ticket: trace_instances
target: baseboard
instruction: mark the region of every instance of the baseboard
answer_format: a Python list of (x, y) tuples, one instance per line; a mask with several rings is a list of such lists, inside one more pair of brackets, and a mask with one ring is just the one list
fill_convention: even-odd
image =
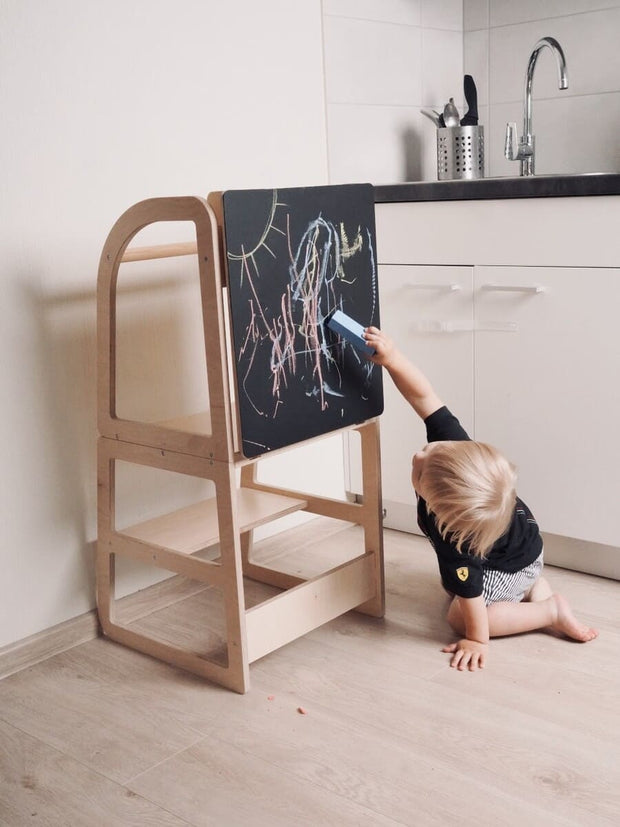
[(412, 501), (409, 503), (403, 503), (391, 500), (383, 499), (383, 528), (421, 535), (421, 532), (417, 524), (417, 513), (415, 499), (412, 495)]
[(98, 636), (99, 630), (96, 611), (92, 610), (86, 613), (28, 637), (0, 649), (0, 679), (34, 665), (55, 655), (93, 639)]
[(618, 547), (571, 538), (546, 532), (542, 532), (544, 543), (544, 556), (546, 564), (616, 580), (620, 580), (620, 551)]
[[(37, 633), (0, 649), (0, 680), (22, 670), (98, 637), (101, 633), (97, 617), (97, 613), (95, 609)], [(184, 599), (207, 587), (203, 582), (199, 584), (178, 575), (174, 575), (166, 579), (120, 599), (116, 603), (117, 614), (123, 622), (130, 622)]]

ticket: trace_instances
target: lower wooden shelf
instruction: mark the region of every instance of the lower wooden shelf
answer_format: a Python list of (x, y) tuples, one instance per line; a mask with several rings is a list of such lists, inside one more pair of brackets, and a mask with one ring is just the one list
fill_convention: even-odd
[[(179, 553), (192, 554), (217, 544), (219, 540), (219, 527), (217, 509), (217, 501), (214, 497), (119, 530), (117, 534), (127, 536), (145, 543), (171, 549)], [(245, 488), (239, 488), (237, 504), (241, 534), (242, 533), (279, 518), (303, 509), (308, 505), (306, 500), (263, 492)]]

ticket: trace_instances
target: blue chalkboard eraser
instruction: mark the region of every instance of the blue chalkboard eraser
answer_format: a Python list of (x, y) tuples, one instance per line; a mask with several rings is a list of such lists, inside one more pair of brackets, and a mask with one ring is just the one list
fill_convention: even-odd
[(373, 355), (376, 351), (367, 344), (363, 337), (364, 327), (341, 311), (337, 310), (327, 319), (327, 326), (333, 331), (349, 342), (356, 348), (367, 355)]

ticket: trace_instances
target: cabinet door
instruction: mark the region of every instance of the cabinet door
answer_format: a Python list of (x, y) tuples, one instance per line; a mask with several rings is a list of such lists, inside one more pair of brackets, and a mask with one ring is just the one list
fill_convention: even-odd
[(620, 420), (620, 336), (618, 332), (618, 309), (620, 305), (620, 270), (603, 268), (557, 268), (483, 267), (475, 269), (476, 358), (475, 385), (476, 439), (493, 443), (518, 467), (520, 496), (530, 505), (543, 531), (620, 547), (620, 522), (618, 518), (620, 443), (615, 434)]
[[(473, 426), (473, 270), (469, 267), (382, 265), (380, 271), (381, 326), (406, 355), (427, 375), (440, 396), (471, 433)], [(381, 420), (382, 485), (386, 527), (417, 532), (414, 503), (415, 497), (411, 484), (411, 456), (426, 443), (425, 427), (412, 408), (405, 401), (385, 371), (384, 376), (385, 410)]]

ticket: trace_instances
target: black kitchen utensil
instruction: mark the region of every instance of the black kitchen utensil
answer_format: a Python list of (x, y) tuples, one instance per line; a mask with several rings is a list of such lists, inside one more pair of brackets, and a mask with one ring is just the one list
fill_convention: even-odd
[(477, 92), (476, 86), (472, 76), (470, 75), (464, 75), (464, 96), (468, 106), (468, 111), (460, 121), (460, 125), (463, 126), (478, 125), (478, 115)]

